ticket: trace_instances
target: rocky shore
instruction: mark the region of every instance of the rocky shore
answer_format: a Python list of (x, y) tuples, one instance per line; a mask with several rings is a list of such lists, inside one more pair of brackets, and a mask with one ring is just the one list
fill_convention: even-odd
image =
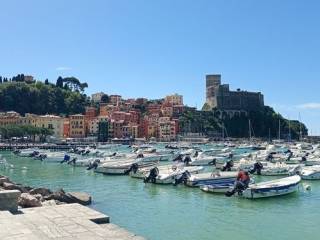
[(41, 188), (32, 187), (16, 183), (15, 183), (5, 176), (0, 176), (0, 192), (6, 190), (17, 190), (21, 192), (18, 202), (19, 207), (23, 208), (36, 207), (57, 205), (74, 203), (78, 203), (82, 205), (91, 205), (92, 199), (90, 195), (86, 193), (82, 192), (66, 192), (62, 189), (57, 190), (53, 191), (49, 189), (40, 187)]

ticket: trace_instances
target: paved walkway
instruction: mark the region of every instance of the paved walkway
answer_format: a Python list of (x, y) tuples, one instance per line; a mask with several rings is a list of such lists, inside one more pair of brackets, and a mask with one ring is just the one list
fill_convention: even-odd
[(109, 223), (109, 217), (91, 209), (78, 204), (66, 204), (62, 205), (24, 209), (21, 210), (21, 214), (13, 215), (7, 211), (0, 211), (0, 240), (45, 240), (49, 239), (62, 240), (103, 240), (107, 239), (118, 240), (143, 240), (144, 238), (135, 235), (116, 225)]

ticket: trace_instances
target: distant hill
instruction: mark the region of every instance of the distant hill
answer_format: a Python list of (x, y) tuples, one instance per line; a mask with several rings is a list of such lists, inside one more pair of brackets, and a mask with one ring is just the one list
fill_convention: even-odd
[(64, 78), (59, 77), (55, 85), (46, 80), (43, 82), (34, 80), (32, 81), (25, 81), (25, 78), (23, 74), (19, 74), (19, 75), (8, 79), (0, 77), (0, 111), (15, 111), (21, 114), (29, 113), (40, 114), (49, 114), (66, 115), (84, 112), (84, 108), (89, 103), (89, 98), (84, 93), (84, 89), (89, 86), (85, 83), (81, 83), (77, 78), (73, 77)]
[(291, 120), (289, 124), (289, 120), (284, 118), (279, 114), (274, 111), (271, 107), (265, 106), (261, 111), (252, 111), (247, 114), (237, 114), (233, 116), (229, 116), (226, 112), (216, 110), (208, 111), (186, 111), (180, 118), (180, 126), (183, 132), (204, 132), (209, 135), (213, 133), (220, 134), (222, 135), (223, 127), (225, 136), (247, 138), (249, 137), (249, 119), (250, 121), (252, 137), (260, 137), (269, 138), (269, 133), (271, 138), (278, 138), (279, 130), (279, 119), (280, 121), (281, 138), (284, 139), (289, 138), (289, 126), (290, 124), (290, 133), (292, 139), (298, 139), (300, 135), (300, 129), (302, 135), (305, 136), (308, 134), (308, 130), (305, 125), (296, 120)]

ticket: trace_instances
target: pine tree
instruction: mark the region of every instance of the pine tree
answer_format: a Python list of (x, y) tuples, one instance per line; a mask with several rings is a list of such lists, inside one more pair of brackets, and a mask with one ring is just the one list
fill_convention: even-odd
[(60, 76), (59, 76), (56, 82), (56, 86), (60, 88), (63, 88), (63, 78)]

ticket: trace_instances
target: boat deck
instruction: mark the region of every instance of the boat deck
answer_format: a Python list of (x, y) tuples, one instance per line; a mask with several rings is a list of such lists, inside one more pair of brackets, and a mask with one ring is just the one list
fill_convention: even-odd
[(15, 239), (24, 240), (44, 240), (48, 239), (63, 240), (102, 240), (107, 239), (120, 240), (143, 240), (144, 238), (137, 236), (118, 226), (110, 223), (109, 217), (96, 211), (78, 204), (66, 204), (60, 205), (25, 209), (21, 209), (20, 213), (14, 215), (7, 211), (0, 211), (0, 239), (5, 240), (11, 240)]

